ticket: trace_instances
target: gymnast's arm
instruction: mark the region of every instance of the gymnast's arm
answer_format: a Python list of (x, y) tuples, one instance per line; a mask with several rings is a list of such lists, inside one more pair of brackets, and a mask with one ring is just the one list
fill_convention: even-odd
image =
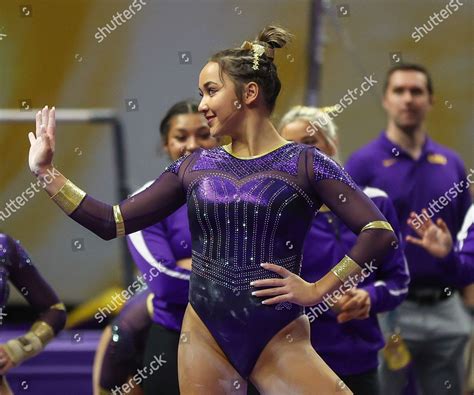
[(51, 287), (40, 274), (33, 264), (28, 254), (22, 246), (11, 238), (7, 236), (8, 265), (10, 280), (13, 284), (21, 293), (38, 314), (39, 318), (34, 323), (28, 332), (24, 335), (18, 338), (9, 340), (3, 347), (13, 364), (17, 365), (37, 354), (64, 328), (66, 320), (66, 312), (65, 307)]
[[(185, 193), (178, 175), (166, 170), (152, 185), (143, 191), (113, 206), (99, 201), (91, 197), (67, 180), (57, 193), (52, 195), (52, 199), (74, 220), (90, 230), (103, 239), (108, 240), (138, 231), (148, 227), (160, 221), (179, 208), (185, 203)], [(49, 195), (52, 192), (46, 186)]]
[(178, 159), (148, 188), (140, 193), (113, 206), (101, 202), (89, 196), (61, 174), (52, 164), (55, 146), (55, 112), (54, 108), (50, 111), (46, 108), (36, 114), (36, 135), (30, 132), (28, 136), (30, 141), (29, 163), (30, 169), (40, 182), (55, 203), (73, 219), (105, 240), (111, 239), (140, 230), (160, 221), (173, 212), (185, 203), (186, 197), (182, 182), (181, 164), (187, 161), (192, 155)]
[(339, 263), (334, 266), (330, 272), (317, 282), (318, 293), (327, 294), (341, 287), (354, 287), (372, 272), (377, 270), (377, 265), (385, 259), (390, 259), (398, 246), (398, 240), (390, 224), (370, 199), (358, 188), (350, 177), (341, 166), (315, 149), (307, 150), (307, 171), (309, 182), (315, 195), (315, 199), (330, 208), (358, 237), (356, 243)]

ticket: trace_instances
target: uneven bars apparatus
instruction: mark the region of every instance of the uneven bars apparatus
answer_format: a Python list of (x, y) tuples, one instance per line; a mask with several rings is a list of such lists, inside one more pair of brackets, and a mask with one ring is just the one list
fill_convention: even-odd
[(310, 23), (308, 48), (307, 53), (309, 54), (308, 61), (308, 77), (307, 88), (305, 98), (305, 102), (307, 106), (317, 106), (320, 102), (319, 98), (320, 90), (323, 50), (322, 43), (322, 21), (323, 15), (326, 11), (328, 0), (312, 0), (310, 4)]
[[(126, 163), (123, 128), (115, 110), (109, 109), (61, 109), (56, 111), (56, 119), (60, 122), (77, 123), (108, 124), (112, 126), (114, 147), (113, 147), (118, 179), (118, 187), (117, 191), (120, 200), (128, 198), (129, 193), (129, 189), (127, 184)], [(8, 123), (35, 122), (35, 114), (39, 109), (12, 110), (0, 109), (0, 123)], [(123, 279), (125, 287), (132, 283), (133, 279), (133, 269), (134, 265), (129, 254), (126, 239), (123, 237), (121, 245), (123, 261)]]

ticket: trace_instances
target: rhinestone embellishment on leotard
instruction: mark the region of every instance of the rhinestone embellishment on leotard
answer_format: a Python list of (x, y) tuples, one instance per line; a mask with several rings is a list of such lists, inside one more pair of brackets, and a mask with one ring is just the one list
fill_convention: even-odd
[[(312, 220), (315, 207), (319, 204), (312, 189), (317, 182), (325, 179), (338, 180), (355, 189), (355, 184), (343, 169), (335, 162), (314, 148), (301, 144), (289, 143), (261, 157), (245, 159), (235, 157), (221, 147), (209, 150), (200, 150), (190, 162), (184, 172), (179, 171), (184, 158), (174, 162), (168, 169), (175, 174), (182, 174), (188, 205), (188, 214), (193, 235), (192, 269), (194, 274), (207, 279), (216, 284), (237, 292), (251, 289), (250, 282), (259, 279), (278, 277), (275, 273), (262, 268), (259, 263), (270, 262), (282, 266), (294, 273), (299, 273), (301, 265), (301, 254), (304, 235)], [(292, 305), (280, 304), (277, 309), (286, 310)], [(314, 180), (308, 179), (313, 172)]]
[(184, 160), (190, 155), (188, 154), (183, 156), (182, 156), (179, 158), (175, 160), (175, 161), (165, 168), (165, 172), (171, 172), (175, 174), (178, 174), (179, 169)]
[(224, 148), (218, 147), (207, 151), (203, 151), (199, 159), (194, 165), (192, 170), (221, 170), (238, 178), (242, 178), (256, 173), (260, 173), (264, 171), (282, 171), (296, 177), (299, 154), (305, 147), (304, 145), (289, 143), (261, 157), (250, 160), (237, 158), (228, 153)]
[(331, 179), (338, 180), (348, 185), (353, 189), (356, 188), (355, 184), (352, 179), (342, 166), (318, 150), (314, 148), (314, 156), (313, 169), (315, 177), (315, 181), (327, 179)]

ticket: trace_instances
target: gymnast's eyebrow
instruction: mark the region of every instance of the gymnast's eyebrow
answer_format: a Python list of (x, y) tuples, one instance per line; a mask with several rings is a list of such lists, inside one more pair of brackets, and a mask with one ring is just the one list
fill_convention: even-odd
[[(217, 85), (217, 83), (213, 81), (208, 81), (202, 86), (205, 88), (207, 88), (210, 84), (214, 84)], [(202, 92), (200, 88), (199, 87), (199, 91)]]

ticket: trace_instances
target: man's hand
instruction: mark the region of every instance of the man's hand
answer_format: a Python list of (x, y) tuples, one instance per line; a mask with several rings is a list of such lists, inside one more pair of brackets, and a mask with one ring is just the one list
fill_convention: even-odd
[(422, 213), (428, 218), (426, 221), (421, 222), (419, 217), (417, 218), (416, 213), (411, 212), (408, 220), (407, 221), (408, 225), (415, 231), (419, 238), (408, 235), (405, 239), (411, 243), (419, 246), (423, 248), (432, 255), (437, 258), (444, 258), (449, 254), (453, 247), (453, 241), (452, 236), (446, 223), (440, 218), (437, 219), (436, 224), (429, 218), (426, 209), (422, 209)]

